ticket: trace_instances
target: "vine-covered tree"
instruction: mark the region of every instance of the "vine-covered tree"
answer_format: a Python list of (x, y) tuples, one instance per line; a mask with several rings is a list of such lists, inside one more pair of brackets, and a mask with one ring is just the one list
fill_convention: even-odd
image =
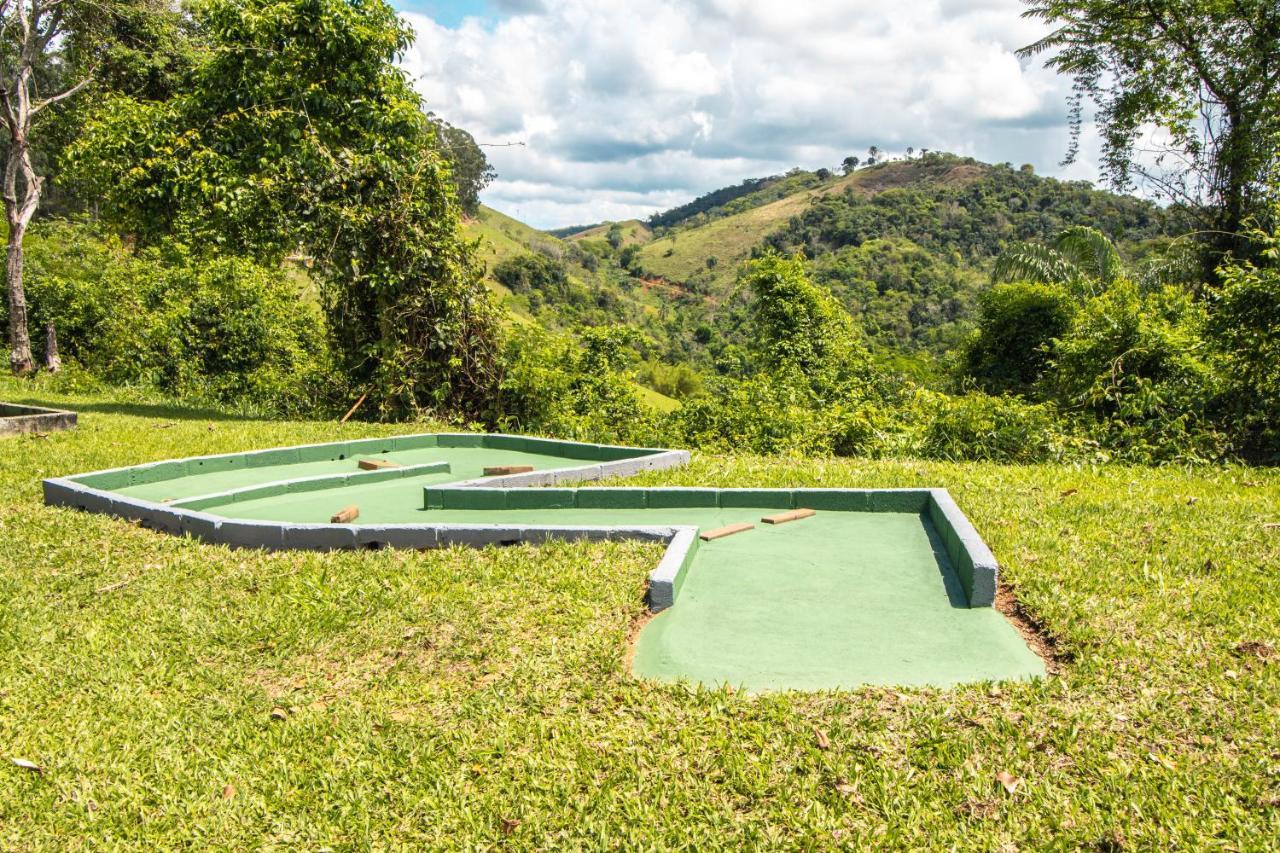
[(269, 262), (301, 248), (314, 258), (336, 350), (353, 388), (368, 393), (380, 415), (397, 418), (431, 410), (488, 418), (497, 383), (496, 320), (472, 246), (458, 236), (459, 208), (439, 136), (396, 61), (411, 41), (410, 29), (383, 0), (209, 0), (192, 8), (199, 37), (207, 46), (185, 89), (167, 100), (108, 97), (70, 152), (71, 173), (102, 198), (102, 213), (143, 242), (169, 238), (186, 242), (196, 250), (247, 254)]
[[(1046, 65), (1072, 77), (1076, 81), (1071, 108), (1072, 135), (1066, 161), (1077, 157), (1086, 101), (1094, 103), (1103, 146), (1103, 165), (1112, 184), (1123, 189), (1141, 178), (1169, 199), (1200, 212), (1216, 257), (1227, 251), (1249, 252), (1244, 225), (1250, 216), (1264, 211), (1265, 178), (1277, 162), (1277, 135), (1280, 131), (1280, 4), (1270, 0), (1027, 0), (1024, 16), (1043, 20), (1054, 28), (1047, 36), (1021, 50), (1023, 57), (1048, 53)], [(1140, 156), (1157, 142), (1145, 139), (1151, 125), (1167, 134), (1169, 143), (1152, 158)]]

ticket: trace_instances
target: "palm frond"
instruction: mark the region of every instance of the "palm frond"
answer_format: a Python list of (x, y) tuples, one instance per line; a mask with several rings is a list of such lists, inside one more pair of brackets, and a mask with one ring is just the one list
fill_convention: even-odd
[(1057, 284), (1065, 286), (1075, 283), (1081, 273), (1064, 255), (1054, 248), (1038, 244), (1026, 243), (1014, 243), (997, 258), (992, 275), (993, 282), (1029, 281), (1038, 283)]
[(1122, 261), (1114, 245), (1106, 235), (1095, 228), (1084, 226), (1072, 226), (1063, 230), (1055, 240), (1054, 247), (1085, 276), (1095, 280), (1105, 287), (1113, 284), (1123, 271)]

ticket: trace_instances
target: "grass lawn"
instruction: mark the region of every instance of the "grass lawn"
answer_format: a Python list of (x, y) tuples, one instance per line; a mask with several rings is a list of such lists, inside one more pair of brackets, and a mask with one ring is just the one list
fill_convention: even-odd
[(0, 470), (0, 847), (7, 849), (149, 848), (684, 847), (937, 847), (1270, 848), (1280, 836), (1280, 654), (1280, 527), (1280, 472), (1225, 467), (1195, 470), (720, 458), (696, 454), (692, 467), (627, 482), (741, 486), (943, 486), (949, 488), (1000, 558), (1023, 606), (1058, 639), (1059, 673), (1041, 682), (928, 690), (870, 689), (849, 693), (752, 695), (640, 683), (626, 673), (627, 640), (643, 610), (643, 582), (661, 547), (636, 544), (563, 544), (502, 549), (320, 554), (232, 551), (156, 534), (110, 518), (42, 506), (39, 478), (171, 457), (424, 429), (241, 420), (209, 412), (52, 393), (4, 379), (0, 399), (66, 405), (82, 412), (78, 431), (3, 441)]

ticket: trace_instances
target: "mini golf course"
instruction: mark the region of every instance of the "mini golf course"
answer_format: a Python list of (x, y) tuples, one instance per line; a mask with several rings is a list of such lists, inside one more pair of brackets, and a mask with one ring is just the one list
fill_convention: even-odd
[(947, 686), (970, 681), (1036, 678), (1044, 674), (1044, 664), (993, 604), (997, 578), (996, 560), (947, 492), (940, 489), (814, 489), (602, 488), (568, 485), (686, 464), (687, 451), (619, 447), (507, 435), (431, 434), (275, 449), (169, 461), (45, 480), (45, 503), (118, 516), (157, 530), (235, 547), (330, 549), (504, 545), (558, 539), (639, 539), (666, 543), (666, 552), (649, 576), (648, 599), (653, 615), (635, 640), (630, 667), (637, 676), (757, 690), (853, 688), (862, 685)]

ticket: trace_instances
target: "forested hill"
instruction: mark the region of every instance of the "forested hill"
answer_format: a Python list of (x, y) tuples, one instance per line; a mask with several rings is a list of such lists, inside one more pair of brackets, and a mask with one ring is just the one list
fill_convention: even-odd
[[(1014, 240), (1047, 241), (1068, 225), (1088, 224), (1109, 234), (1130, 259), (1137, 260), (1179, 229), (1174, 215), (1147, 201), (1098, 190), (1083, 182), (1065, 182), (1036, 175), (1029, 166), (993, 165), (940, 152), (885, 162), (839, 174), (799, 170), (726, 188), (651, 218), (649, 222), (607, 223), (565, 235), (559, 264), (598, 292), (600, 305), (629, 303), (656, 288), (680, 309), (629, 313), (629, 320), (643, 319), (647, 340), (641, 345), (644, 356), (732, 372), (744, 307), (735, 286), (740, 263), (770, 245), (786, 252), (802, 252), (811, 260), (815, 277), (835, 293), (862, 325), (878, 352), (931, 358), (951, 350), (970, 328), (978, 294), (987, 287), (994, 258)], [(538, 307), (551, 320), (560, 314), (560, 305), (552, 293)]]

